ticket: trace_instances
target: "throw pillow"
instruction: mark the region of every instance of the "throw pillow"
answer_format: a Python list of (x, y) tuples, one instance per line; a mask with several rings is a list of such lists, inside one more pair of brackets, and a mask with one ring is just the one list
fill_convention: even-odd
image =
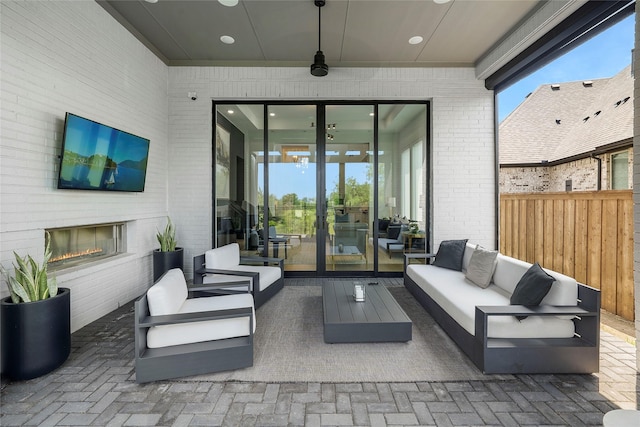
[(492, 277), (497, 263), (497, 258), (498, 252), (487, 250), (477, 245), (470, 259), (466, 274), (466, 278), (481, 288), (487, 288), (491, 282)]
[(442, 241), (432, 264), (439, 267), (460, 271), (462, 270), (463, 258), (466, 245), (468, 239), (462, 240), (452, 240)]
[(393, 226), (389, 226), (387, 229), (387, 238), (393, 240), (397, 240), (397, 239), (400, 234), (401, 227), (399, 225), (395, 225)]
[[(550, 290), (552, 285), (555, 280), (552, 276), (545, 272), (540, 265), (536, 262), (528, 269), (519, 281), (510, 299), (511, 305), (538, 306)], [(515, 316), (520, 320), (524, 319), (528, 316)]]

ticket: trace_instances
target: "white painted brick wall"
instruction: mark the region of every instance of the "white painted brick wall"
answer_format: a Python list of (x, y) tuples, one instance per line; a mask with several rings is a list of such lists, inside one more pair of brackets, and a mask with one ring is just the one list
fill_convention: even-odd
[[(71, 288), (72, 319), (71, 324), (74, 331), (140, 295), (152, 281), (151, 250), (156, 247), (155, 228), (164, 224), (167, 211), (167, 158), (168, 132), (167, 67), (142, 45), (95, 2), (0, 2), (0, 86), (0, 262), (10, 269), (14, 249), (21, 255), (29, 253), (41, 259), (44, 248), (44, 228), (122, 221), (130, 221), (129, 255), (84, 268), (57, 274), (59, 285)], [(67, 111), (149, 138), (151, 143), (146, 187), (144, 193), (117, 193), (57, 190), (58, 155), (61, 147), (64, 116)], [(7, 296), (8, 291), (3, 280), (0, 295)]]
[[(181, 231), (186, 261), (211, 247), (211, 177), (212, 99), (245, 101), (250, 100), (432, 100), (433, 157), (432, 180), (433, 241), (435, 248), (442, 239), (465, 238), (491, 248), (496, 247), (495, 176), (493, 93), (485, 89), (482, 82), (475, 79), (474, 70), (469, 68), (397, 69), (347, 68), (329, 70), (329, 75), (322, 78), (311, 77), (307, 68), (189, 67), (171, 67), (169, 71), (169, 116), (172, 166), (170, 170), (169, 199), (170, 209)], [(197, 92), (198, 100), (189, 101), (188, 92)], [(188, 278), (192, 272), (186, 265)]]

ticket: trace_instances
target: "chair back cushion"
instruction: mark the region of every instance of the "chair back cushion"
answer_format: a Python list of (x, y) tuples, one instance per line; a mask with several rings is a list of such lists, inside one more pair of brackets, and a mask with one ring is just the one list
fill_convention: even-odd
[(187, 298), (188, 294), (185, 278), (181, 269), (177, 268), (170, 270), (161, 277), (147, 292), (147, 298), (149, 307), (149, 311), (152, 316), (165, 315), (178, 313), (184, 302)]
[(236, 243), (231, 243), (205, 252), (205, 268), (212, 269), (222, 269), (233, 270), (235, 266), (238, 266), (240, 261), (240, 254), (239, 245)]

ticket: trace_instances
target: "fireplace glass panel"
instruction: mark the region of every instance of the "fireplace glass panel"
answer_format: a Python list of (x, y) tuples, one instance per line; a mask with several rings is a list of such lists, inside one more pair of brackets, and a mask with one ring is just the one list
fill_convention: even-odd
[(115, 255), (123, 251), (123, 224), (105, 224), (101, 225), (82, 226), (47, 230), (50, 234), (52, 255), (48, 266), (54, 270), (83, 264)]

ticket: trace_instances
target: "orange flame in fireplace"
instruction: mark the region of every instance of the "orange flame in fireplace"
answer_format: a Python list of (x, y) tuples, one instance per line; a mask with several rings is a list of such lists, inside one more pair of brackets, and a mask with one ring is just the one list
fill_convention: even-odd
[(52, 257), (49, 261), (49, 263), (72, 259), (80, 257), (94, 254), (103, 252), (102, 248), (92, 248), (94, 249), (89, 249), (82, 251), (64, 254), (56, 257)]

